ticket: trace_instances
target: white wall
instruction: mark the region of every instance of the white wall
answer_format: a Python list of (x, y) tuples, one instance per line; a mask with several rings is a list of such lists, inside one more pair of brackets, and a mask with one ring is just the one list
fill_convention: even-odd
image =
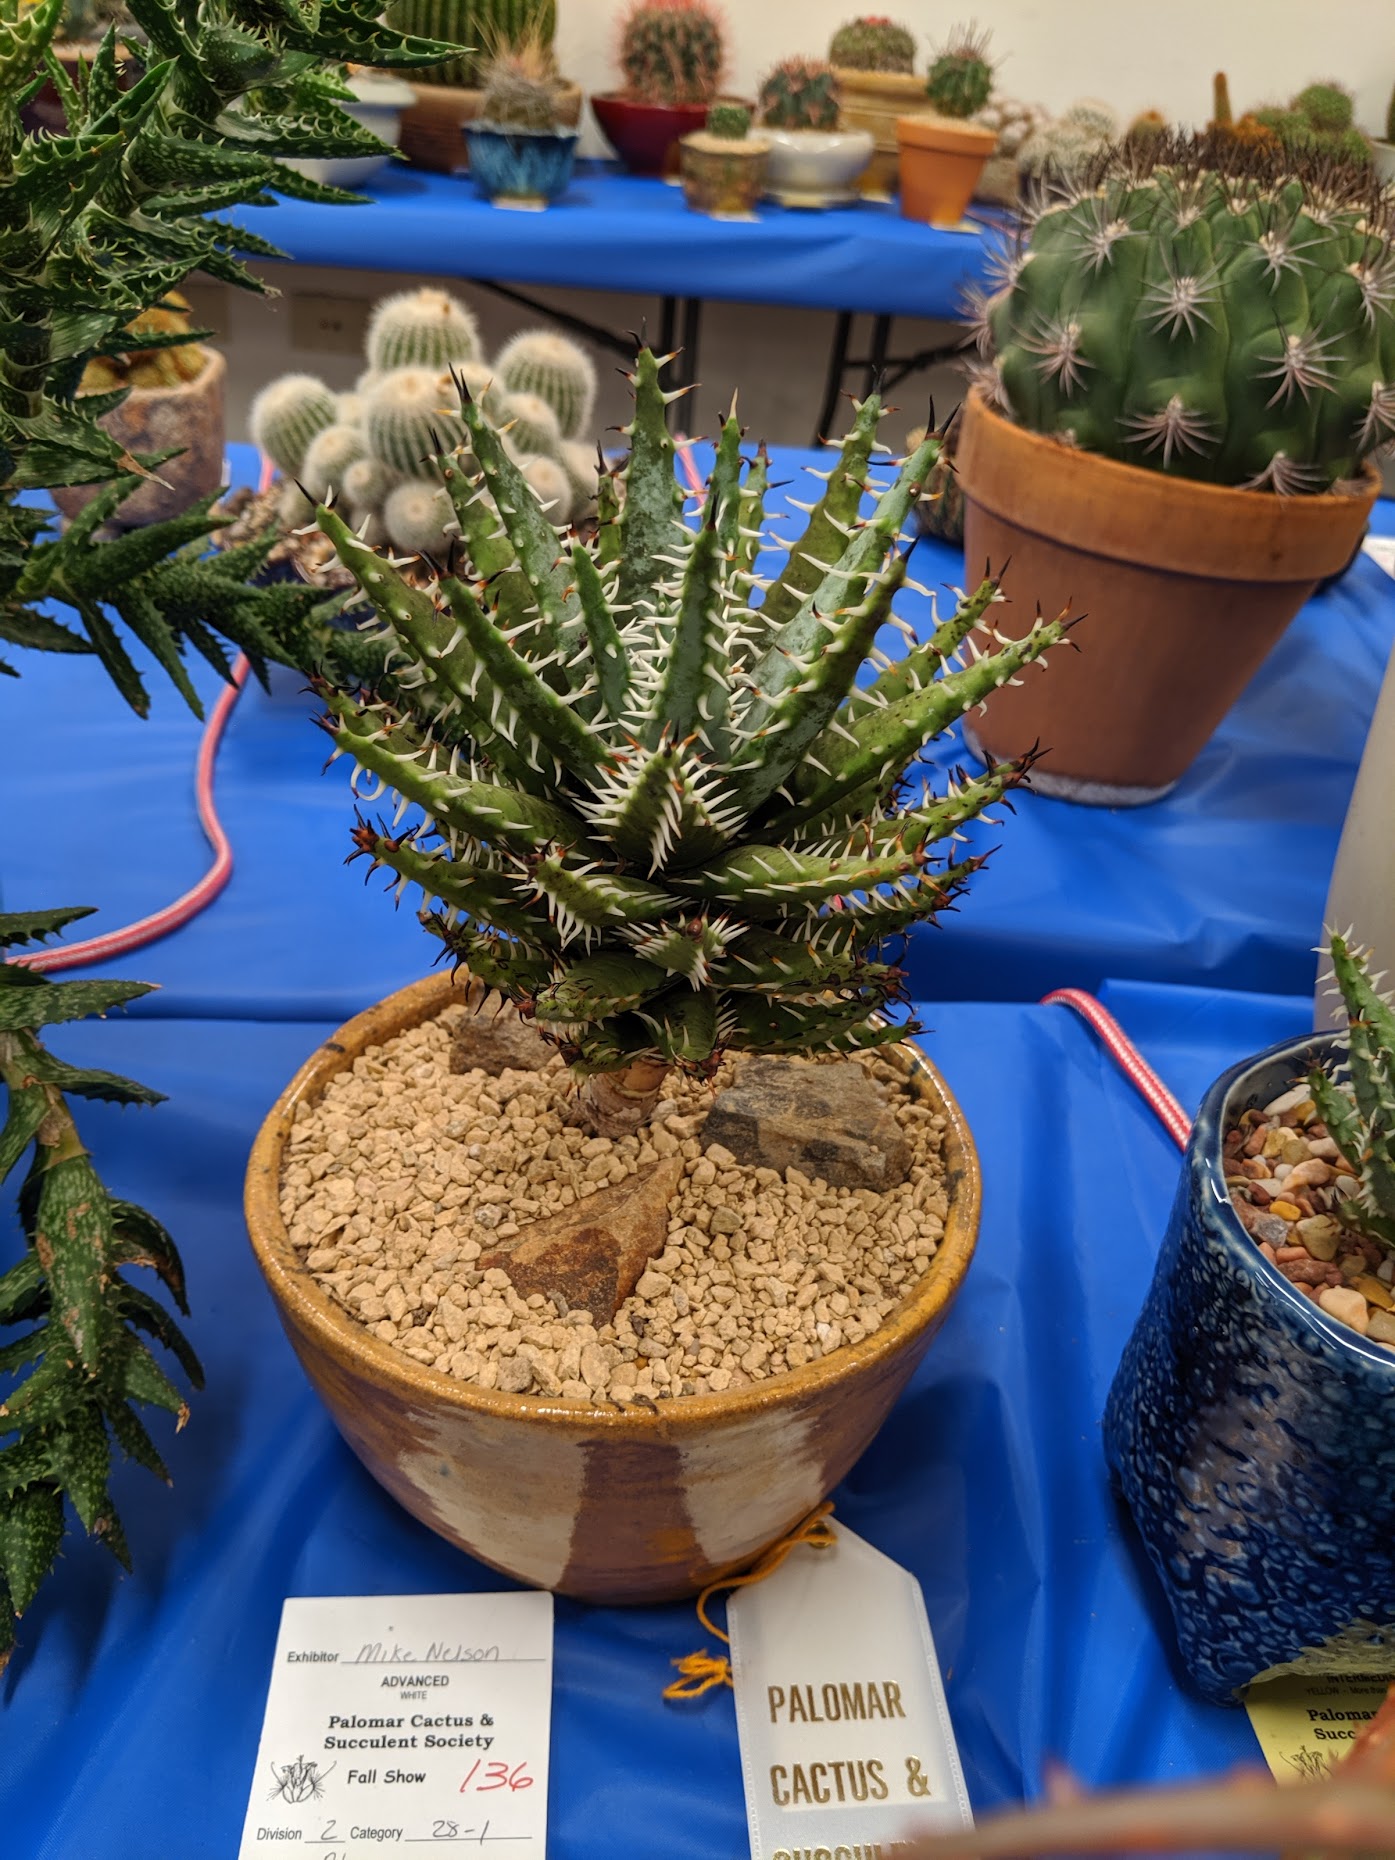
[[(1083, 95), (1105, 98), (1125, 114), (1155, 106), (1176, 121), (1202, 123), (1209, 113), (1211, 73), (1226, 69), (1237, 109), (1286, 98), (1312, 78), (1333, 76), (1357, 92), (1358, 120), (1371, 131), (1382, 125), (1395, 77), (1395, 7), (1390, 0), (1103, 0), (962, 0), (953, 7), (913, 0), (726, 0), (733, 88), (750, 95), (769, 66), (790, 53), (823, 56), (836, 25), (861, 11), (886, 11), (916, 31), (928, 46), (963, 19), (990, 30), (1002, 90), (1058, 110)], [(616, 85), (615, 40), (627, 0), (559, 0), (558, 53), (563, 70), (589, 93)]]

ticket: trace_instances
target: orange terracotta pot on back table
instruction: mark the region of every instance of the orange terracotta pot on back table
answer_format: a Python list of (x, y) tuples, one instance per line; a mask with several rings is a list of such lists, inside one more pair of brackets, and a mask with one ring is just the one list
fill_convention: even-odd
[(994, 626), (1014, 637), (1028, 630), (1038, 605), (1051, 618), (1067, 609), (1082, 616), (1070, 637), (1077, 650), (1057, 650), (992, 697), (970, 729), (974, 745), (993, 757), (1013, 756), (1038, 744), (1047, 752), (1032, 778), (1037, 790), (1115, 806), (1158, 799), (1183, 775), (1320, 580), (1343, 570), (1359, 547), (1380, 482), (1370, 469), (1360, 492), (1291, 496), (1211, 485), (1126, 464), (1067, 446), (1017, 425), (990, 407), (976, 388), (965, 404), (955, 464), (963, 497), (966, 570), (970, 580), (1007, 565), (1002, 586), (1010, 604), (993, 608)]
[(440, 974), (403, 989), (349, 1022), (311, 1056), (281, 1096), (257, 1136), (246, 1177), (246, 1212), (252, 1244), (291, 1344), (342, 1435), (375, 1479), (414, 1516), (467, 1553), (523, 1582), (599, 1603), (646, 1603), (684, 1596), (745, 1565), (799, 1521), (841, 1480), (869, 1444), (924, 1355), (968, 1267), (976, 1242), (980, 1197), (978, 1158), (961, 1112), (928, 1061), (908, 1045), (881, 1048), (905, 1068), (917, 1092), (946, 1115), (945, 1150), (949, 1207), (942, 1240), (926, 1274), (874, 1334), (805, 1367), (727, 1393), (674, 1399), (647, 1410), (484, 1390), (416, 1362), (374, 1336), (336, 1304), (305, 1267), (281, 1220), (279, 1184), (285, 1148), (298, 1106), (313, 1099), (364, 1050), (467, 1000), (478, 986)]

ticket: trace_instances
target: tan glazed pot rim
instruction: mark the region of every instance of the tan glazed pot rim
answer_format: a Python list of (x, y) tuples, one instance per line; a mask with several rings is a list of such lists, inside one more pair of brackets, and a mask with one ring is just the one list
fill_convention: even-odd
[(942, 1239), (925, 1275), (874, 1334), (805, 1366), (726, 1393), (672, 1398), (649, 1408), (599, 1406), (574, 1398), (517, 1395), (482, 1389), (414, 1361), (371, 1334), (331, 1299), (310, 1274), (289, 1237), (280, 1210), (280, 1177), (285, 1148), (298, 1106), (316, 1100), (330, 1080), (366, 1049), (433, 1018), (450, 1006), (481, 999), (480, 985), (439, 973), (401, 989), (344, 1024), (306, 1060), (280, 1095), (257, 1134), (249, 1159), (244, 1206), (253, 1249), (277, 1303), (335, 1360), (352, 1360), (356, 1371), (405, 1402), (416, 1398), (469, 1414), (519, 1421), (565, 1418), (606, 1434), (674, 1440), (822, 1393), (899, 1352), (948, 1307), (975, 1251), (982, 1183), (977, 1154), (964, 1115), (932, 1064), (906, 1042), (877, 1050), (914, 1077), (946, 1116), (944, 1155), (949, 1204)]

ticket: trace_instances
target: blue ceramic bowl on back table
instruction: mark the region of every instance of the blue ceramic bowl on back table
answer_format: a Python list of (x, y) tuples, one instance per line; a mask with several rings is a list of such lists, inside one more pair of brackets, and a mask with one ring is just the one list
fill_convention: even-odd
[(478, 190), (495, 204), (506, 207), (540, 208), (551, 204), (565, 192), (571, 180), (579, 135), (576, 130), (527, 131), (495, 126), (478, 119), (466, 126), (470, 175)]
[(1297, 1662), (1299, 1670), (1384, 1673), (1395, 1669), (1395, 1352), (1330, 1318), (1264, 1258), (1234, 1212), (1223, 1179), (1224, 1132), (1247, 1108), (1268, 1103), (1335, 1049), (1327, 1035), (1287, 1042), (1233, 1068), (1211, 1087), (1198, 1113), (1153, 1284), (1112, 1386), (1103, 1423), (1106, 1453), (1170, 1605), (1183, 1662), (1202, 1694), (1230, 1704), (1251, 1679)]

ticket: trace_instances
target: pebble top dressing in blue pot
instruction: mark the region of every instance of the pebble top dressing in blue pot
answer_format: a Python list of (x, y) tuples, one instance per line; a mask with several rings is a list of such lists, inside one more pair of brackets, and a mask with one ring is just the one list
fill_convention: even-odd
[(1304, 1671), (1387, 1673), (1395, 1669), (1395, 1353), (1327, 1316), (1265, 1259), (1233, 1209), (1223, 1178), (1224, 1133), (1250, 1106), (1264, 1106), (1335, 1049), (1330, 1035), (1286, 1042), (1230, 1070), (1211, 1087), (1198, 1113), (1153, 1284), (1110, 1391), (1104, 1423), (1106, 1453), (1170, 1604), (1183, 1661), (1202, 1694), (1229, 1703), (1251, 1679), (1298, 1661)]

